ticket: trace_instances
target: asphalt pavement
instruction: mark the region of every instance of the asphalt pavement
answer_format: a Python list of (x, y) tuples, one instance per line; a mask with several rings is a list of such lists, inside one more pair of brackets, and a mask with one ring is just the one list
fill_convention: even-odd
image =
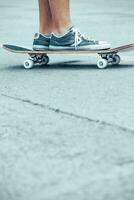
[[(134, 52), (121, 53), (121, 66), (114, 67), (110, 66), (104, 70), (100, 70), (96, 68), (97, 55), (91, 56), (64, 56), (58, 55), (54, 56), (50, 56), (50, 64), (46, 67), (36, 67), (30, 70), (23, 69), (23, 61), (28, 57), (25, 55), (18, 55), (6, 52), (0, 47), (0, 200), (76, 200), (134, 200), (134, 84)], [(96, 39), (109, 41), (113, 47), (129, 43), (134, 42), (134, 0), (114, 0), (73, 0), (71, 3), (71, 12), (73, 22), (83, 33)], [(34, 33), (38, 31), (38, 5), (36, 0), (28, 1), (7, 0), (5, 1), (0, 1), (0, 46), (4, 43), (15, 44), (26, 46), (31, 46)]]

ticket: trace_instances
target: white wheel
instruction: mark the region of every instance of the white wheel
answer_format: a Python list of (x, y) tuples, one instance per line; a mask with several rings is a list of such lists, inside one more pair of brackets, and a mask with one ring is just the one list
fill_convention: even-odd
[(98, 68), (103, 69), (107, 67), (108, 63), (109, 62), (105, 59), (99, 59), (97, 63)]
[(115, 55), (113, 58), (112, 64), (114, 65), (118, 65), (119, 64), (121, 60), (119, 55)]
[(28, 59), (24, 61), (24, 68), (27, 69), (31, 69), (34, 65), (34, 64), (33, 60), (29, 59)]
[(42, 60), (43, 60), (42, 64), (47, 65), (49, 62), (49, 58), (46, 54), (46, 56), (44, 56)]

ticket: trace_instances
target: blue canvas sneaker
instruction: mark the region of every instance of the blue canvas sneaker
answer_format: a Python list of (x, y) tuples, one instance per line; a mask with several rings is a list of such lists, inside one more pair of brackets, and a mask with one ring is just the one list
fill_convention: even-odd
[(53, 33), (51, 37), (49, 48), (51, 50), (99, 50), (108, 49), (112, 46), (108, 43), (103, 41), (98, 41), (86, 38), (79, 30), (73, 27), (72, 27), (63, 35), (57, 35)]
[(34, 38), (33, 45), (33, 49), (36, 50), (48, 50), (49, 48), (50, 41), (51, 35), (52, 34), (46, 35), (39, 33), (35, 33)]

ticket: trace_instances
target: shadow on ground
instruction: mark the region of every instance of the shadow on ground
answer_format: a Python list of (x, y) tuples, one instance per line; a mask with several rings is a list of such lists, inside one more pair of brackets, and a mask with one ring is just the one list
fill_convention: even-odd
[[(84, 62), (82, 62), (78, 60), (73, 60), (75, 61), (58, 62), (49, 64), (46, 66), (45, 65), (41, 66), (36, 66), (31, 69), (33, 70), (31, 71), (40, 69), (47, 70), (62, 70), (60, 69), (65, 70), (83, 70), (85, 69), (94, 70), (98, 69), (96, 64), (88, 64)], [(119, 64), (121, 65), (116, 65), (114, 66), (110, 65), (106, 68), (102, 70), (111, 70), (119, 69), (117, 70), (121, 69), (130, 68), (134, 67), (134, 64)], [(24, 65), (5, 65), (3, 69), (2, 67), (0, 70), (2, 71), (3, 70), (13, 71), (11, 70), (25, 70), (23, 66)], [(99, 69), (101, 70), (103, 69)]]

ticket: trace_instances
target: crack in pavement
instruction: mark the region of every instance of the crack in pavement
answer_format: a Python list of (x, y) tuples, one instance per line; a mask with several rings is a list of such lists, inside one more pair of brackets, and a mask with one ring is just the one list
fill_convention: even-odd
[(120, 160), (116, 163), (118, 166), (122, 166), (134, 164), (134, 159), (129, 159), (127, 160)]
[(93, 119), (88, 117), (79, 115), (77, 114), (62, 110), (58, 108), (51, 107), (51, 106), (35, 102), (32, 101), (28, 99), (25, 99), (18, 97), (11, 96), (1, 93), (1, 96), (11, 99), (25, 103), (29, 104), (33, 106), (36, 106), (41, 108), (46, 109), (53, 112), (63, 114), (63, 115), (79, 119), (85, 120), (89, 122), (90, 122), (104, 126), (107, 126), (118, 129), (122, 131), (127, 132), (133, 134), (134, 134), (134, 130), (128, 128), (115, 124), (101, 120), (97, 119)]

